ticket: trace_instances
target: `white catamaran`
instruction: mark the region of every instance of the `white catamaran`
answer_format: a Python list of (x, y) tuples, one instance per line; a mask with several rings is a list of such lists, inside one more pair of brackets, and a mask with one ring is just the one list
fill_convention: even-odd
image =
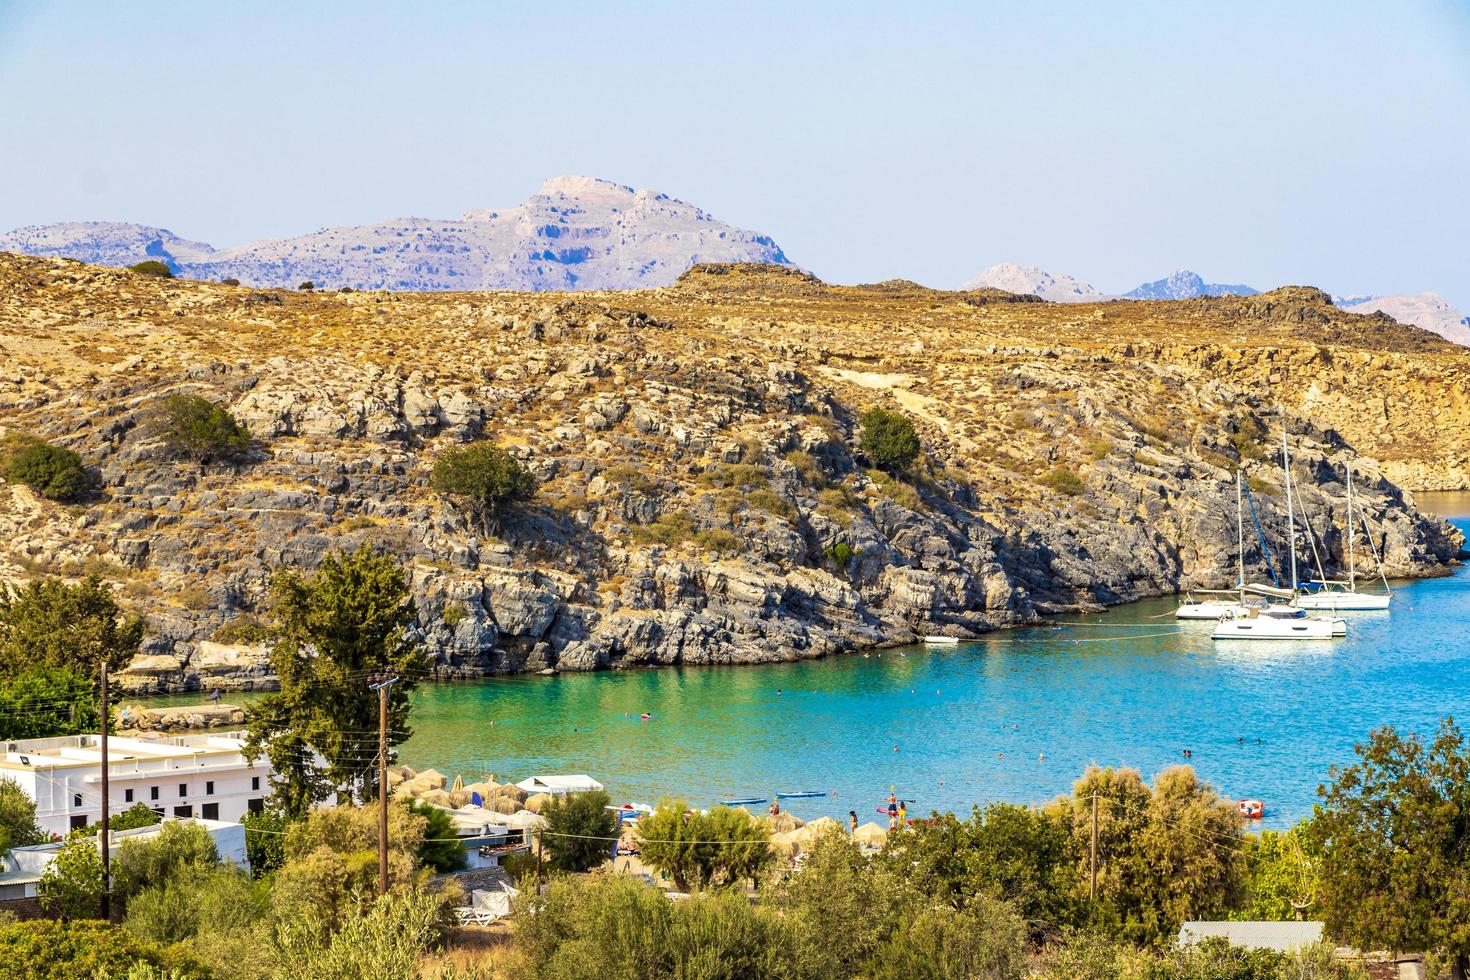
[(1319, 591), (1297, 597), (1292, 604), (1300, 609), (1339, 611), (1379, 611), (1389, 609), (1391, 596), (1382, 563), (1379, 559), (1371, 533), (1367, 536), (1386, 590), (1383, 594), (1358, 592), (1355, 565), (1355, 528), (1351, 463), (1346, 463), (1348, 576), (1346, 580), (1329, 580), (1324, 577), (1313, 582), (1323, 587)]
[(1238, 543), (1240, 547), (1239, 580), (1241, 584), (1240, 607), (1226, 612), (1212, 634), (1212, 638), (1218, 640), (1241, 639), (1264, 640), (1326, 640), (1346, 635), (1346, 621), (1339, 619), (1326, 619), (1308, 616), (1304, 609), (1287, 605), (1246, 602), (1247, 591), (1263, 594), (1278, 594), (1285, 598), (1295, 596), (1298, 591), (1294, 509), (1287, 437), (1283, 427), (1283, 469), (1288, 518), (1288, 538), (1290, 557), (1291, 588), (1287, 590), (1244, 585), (1243, 548), (1243, 528), (1238, 475), (1237, 494)]

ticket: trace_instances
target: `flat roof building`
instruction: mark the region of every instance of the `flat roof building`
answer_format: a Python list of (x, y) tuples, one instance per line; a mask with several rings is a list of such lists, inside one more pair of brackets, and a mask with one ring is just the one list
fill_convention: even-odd
[[(270, 763), (263, 757), (252, 766), (244, 756), (244, 731), (176, 736), (109, 738), (109, 792), (111, 813), (118, 813), (140, 803), (167, 817), (238, 821), (247, 813), (260, 811), (269, 792)], [(98, 734), (49, 738), (0, 741), (0, 778), (16, 782), (36, 803), (38, 825), (48, 833), (61, 835), (101, 820), (101, 747)]]

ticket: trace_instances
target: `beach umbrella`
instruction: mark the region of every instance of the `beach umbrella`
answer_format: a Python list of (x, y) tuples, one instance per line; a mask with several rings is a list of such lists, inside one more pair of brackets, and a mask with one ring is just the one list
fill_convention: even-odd
[(433, 769), (427, 769), (417, 774), (414, 778), (415, 782), (422, 782), (430, 784), (432, 789), (443, 789), (447, 783), (447, 777), (443, 774)]
[(498, 798), (511, 799), (518, 803), (522, 803), (527, 799), (529, 794), (524, 790), (513, 784), (504, 784), (499, 786), (493, 791), (493, 795)]
[(450, 791), (452, 793), (458, 793), (465, 789), (462, 776), (457, 773)]
[(457, 809), (471, 802), (472, 795), (462, 789), (449, 791), (449, 798), (452, 806)]
[(512, 799), (502, 797), (494, 800), (492, 808), (495, 812), (507, 815), (514, 814), (518, 812), (524, 812), (516, 801)]
[(771, 846), (782, 856), (790, 857), (800, 852), (801, 846), (806, 841), (801, 837), (802, 829), (778, 833), (771, 837)]
[(524, 809), (534, 813), (540, 814), (555, 799), (552, 795), (545, 793), (538, 793), (528, 797), (523, 804)]
[(857, 828), (852, 834), (853, 838), (863, 844), (874, 847), (881, 847), (886, 840), (887, 834), (886, 829), (873, 822), (869, 822)]
[(801, 829), (808, 832), (811, 839), (832, 829), (842, 830), (842, 825), (831, 817), (821, 816), (808, 823)]
[(437, 806), (452, 807), (450, 794), (440, 788), (428, 791), (419, 797), (420, 800)]
[(508, 814), (504, 820), (498, 821), (501, 825), (506, 826), (512, 829), (529, 830), (539, 829), (547, 824), (545, 818), (526, 810), (520, 810)]

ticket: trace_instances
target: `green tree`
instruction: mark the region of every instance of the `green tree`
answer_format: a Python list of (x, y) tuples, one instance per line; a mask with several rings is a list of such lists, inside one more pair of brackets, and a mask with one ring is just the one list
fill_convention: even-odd
[(150, 259), (134, 264), (128, 268), (139, 274), (154, 277), (170, 279), (175, 278), (173, 270), (165, 262)]
[(431, 476), (431, 487), (437, 493), (451, 499), (479, 522), (483, 532), (488, 534), (505, 509), (514, 502), (531, 498), (538, 486), (533, 475), (505, 449), (490, 443), (480, 442), (444, 450), (435, 461)]
[(468, 864), (464, 849), (459, 839), (453, 819), (447, 811), (423, 801), (415, 801), (409, 805), (410, 812), (424, 819), (423, 839), (417, 854), (420, 863), (440, 874), (446, 874), (463, 869)]
[(18, 784), (8, 778), (0, 777), (0, 867), (10, 848), (41, 843), (48, 839), (37, 824), (35, 803)]
[(292, 823), (291, 818), (279, 811), (265, 810), (258, 813), (247, 813), (242, 819), (246, 837), (246, 851), (252, 877), (261, 879), (278, 869), (285, 862), (285, 836)]
[(247, 750), (252, 759), (264, 754), (273, 764), (271, 781), (278, 806), (288, 815), (300, 816), (335, 790), (343, 798), (366, 799), (376, 787), (375, 741), (370, 734), (378, 729), (379, 694), (368, 687), (371, 676), (386, 672), (400, 678), (388, 691), (388, 741), (390, 749), (409, 738), (410, 695), (428, 664), (408, 631), (417, 616), (404, 571), (393, 557), (364, 546), (353, 552), (328, 554), (310, 579), (290, 570), (278, 573), (271, 584), (271, 615), (276, 629), (269, 658), (281, 689), (257, 701), (250, 710)]
[(76, 918), (96, 918), (100, 913), (100, 900), (105, 891), (103, 866), (99, 849), (93, 838), (78, 835), (69, 838), (46, 867), (38, 886), (38, 893), (42, 904), (51, 914)]
[(420, 976), (419, 960), (442, 940), (444, 896), (420, 889), (390, 894), (384, 899), (350, 914), (334, 932), (309, 919), (281, 921), (276, 934), (285, 968), (277, 975), (310, 980), (356, 980), (360, 978), (416, 978)]
[(1243, 903), (1237, 917), (1245, 920), (1283, 921), (1303, 918), (1306, 912), (1314, 908), (1319, 890), (1318, 877), (1321, 857), (1317, 841), (1312, 837), (1310, 819), (1305, 819), (1285, 833), (1266, 830), (1249, 842), (1245, 853), (1246, 866)]
[(1022, 978), (1029, 974), (1026, 922), (1007, 904), (982, 895), (962, 910), (943, 907), (922, 909), (898, 925), (861, 974), (874, 980), (970, 980), (974, 978)]
[(864, 411), (860, 418), (860, 448), (880, 469), (895, 473), (907, 470), (919, 456), (921, 445), (912, 423), (903, 413), (885, 409), (880, 406), (874, 406)]
[(224, 408), (197, 394), (175, 393), (164, 398), (159, 406), (159, 431), (166, 445), (173, 451), (202, 463), (217, 459), (230, 460), (238, 459), (248, 452), (253, 443), (249, 430)]
[(1362, 948), (1433, 950), (1451, 963), (1454, 980), (1464, 980), (1470, 970), (1470, 751), (1459, 728), (1447, 716), (1430, 742), (1417, 735), (1401, 735), (1390, 726), (1373, 731), (1367, 743), (1356, 746), (1357, 763), (1331, 769), (1331, 783), (1318, 790), (1324, 800), (1311, 826), (1311, 837), (1321, 845), (1320, 907), (1331, 934)]
[(585, 872), (601, 865), (608, 858), (613, 840), (619, 836), (619, 815), (607, 809), (611, 804), (611, 797), (604, 791), (572, 794), (554, 800), (543, 812), (547, 822), (542, 842), (554, 868), (569, 872)]
[[(139, 802), (120, 813), (111, 815), (109, 819), (109, 827), (111, 831), (116, 832), (157, 825), (164, 819), (146, 804)], [(83, 828), (83, 834), (94, 835), (100, 830), (100, 820)]]
[(1074, 786), (1073, 795), (1048, 811), (1067, 825), (1078, 860), (1079, 889), (1086, 895), (1092, 799), (1098, 797), (1098, 902), (1089, 912), (1096, 923), (1110, 926), (1134, 942), (1153, 943), (1170, 937), (1184, 920), (1218, 914), (1234, 903), (1242, 874), (1240, 819), (1236, 808), (1198, 780), (1189, 767), (1174, 767), (1159, 774), (1151, 790), (1135, 770), (1091, 767)]
[(124, 840), (117, 849), (113, 861), (113, 894), (127, 900), (146, 889), (179, 878), (206, 871), (219, 865), (220, 859), (217, 848), (209, 832), (197, 824), (172, 821), (163, 825), (158, 835), (142, 840)]
[(40, 738), (94, 732), (100, 728), (95, 679), (75, 666), (35, 666), (0, 680), (0, 739)]
[(87, 496), (92, 491), (92, 480), (82, 464), (81, 457), (75, 452), (37, 440), (31, 440), (5, 458), (4, 475), (9, 482), (24, 484), (45, 498), (61, 501), (73, 501)]
[(717, 807), (705, 813), (693, 812), (682, 799), (661, 801), (655, 812), (640, 819), (637, 829), (642, 860), (670, 877), (681, 891), (719, 886), (757, 877), (775, 862), (775, 853), (771, 847), (769, 826), (739, 808)]
[(104, 658), (112, 670), (121, 669), (137, 654), (144, 630), (142, 618), (125, 616), (114, 600), (110, 588), (97, 577), (91, 576), (74, 585), (57, 578), (35, 579), (18, 588), (0, 586), (0, 676), (13, 676), (35, 667), (72, 667), (89, 676), (96, 674)]

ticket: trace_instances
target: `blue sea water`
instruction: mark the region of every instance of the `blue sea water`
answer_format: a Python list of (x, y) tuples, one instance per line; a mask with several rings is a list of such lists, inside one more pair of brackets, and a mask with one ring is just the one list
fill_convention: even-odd
[[(521, 778), (537, 773), (585, 772), (603, 781), (618, 801), (681, 797), (696, 805), (812, 788), (832, 795), (782, 804), (800, 816), (857, 814), (866, 821), (891, 788), (917, 803), (910, 811), (956, 810), (991, 801), (1042, 803), (1065, 791), (1089, 764), (1136, 767), (1147, 777), (1186, 760), (1227, 798), (1258, 797), (1267, 802), (1266, 826), (1286, 826), (1307, 814), (1332, 765), (1352, 761), (1354, 745), (1380, 724), (1427, 733), (1448, 713), (1470, 722), (1470, 568), (1446, 578), (1396, 584), (1393, 612), (1352, 614), (1346, 639), (1314, 643), (1214, 642), (1209, 624), (1175, 624), (1172, 599), (1154, 600), (1068, 620), (1072, 625), (1007, 631), (959, 647), (900, 650), (777, 666), (648, 670), (506, 678), (477, 683), (425, 686), (415, 695), (414, 736), (400, 751), (403, 762), (470, 777)], [(1422, 496), (1421, 503), (1470, 530), (1470, 495)]]

